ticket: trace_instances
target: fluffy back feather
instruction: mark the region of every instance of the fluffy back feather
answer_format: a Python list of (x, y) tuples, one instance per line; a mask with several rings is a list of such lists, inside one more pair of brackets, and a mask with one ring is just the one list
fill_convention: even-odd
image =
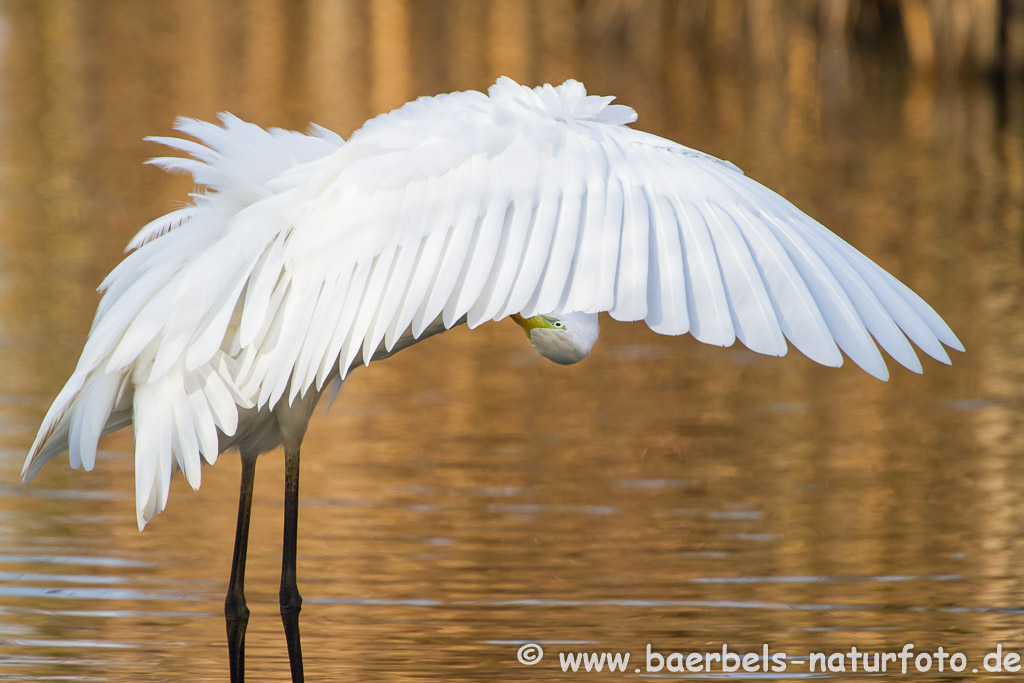
[(197, 185), (207, 188), (206, 193), (193, 193), (194, 205), (166, 214), (143, 227), (128, 244), (126, 251), (137, 249), (194, 215), (197, 208), (216, 203), (234, 213), (271, 194), (267, 184), (291, 168), (326, 156), (342, 145), (344, 140), (334, 132), (315, 124), (311, 125), (309, 135), (278, 128), (264, 129), (226, 112), (217, 115), (223, 127), (197, 119), (178, 117), (173, 128), (200, 142), (177, 137), (150, 136), (145, 139), (188, 154), (194, 158), (166, 156), (153, 158), (146, 162), (172, 173), (189, 173)]

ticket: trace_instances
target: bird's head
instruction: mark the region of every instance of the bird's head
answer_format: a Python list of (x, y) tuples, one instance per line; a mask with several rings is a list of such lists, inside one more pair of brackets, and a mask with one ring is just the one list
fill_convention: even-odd
[(511, 317), (525, 332), (536, 350), (550, 360), (560, 364), (574, 364), (589, 355), (598, 337), (598, 314), (574, 312), (542, 315), (525, 318), (515, 313)]

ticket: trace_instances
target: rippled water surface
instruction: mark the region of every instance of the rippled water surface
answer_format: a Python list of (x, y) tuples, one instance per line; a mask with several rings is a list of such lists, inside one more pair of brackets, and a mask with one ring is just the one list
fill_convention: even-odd
[[(605, 321), (593, 357), (572, 368), (547, 364), (509, 321), (451, 332), (353, 375), (330, 410), (321, 405), (303, 447), (299, 552), (304, 662), (309, 680), (563, 680), (557, 652), (623, 651), (642, 667), (646, 644), (663, 653), (717, 650), (786, 652), (791, 679), (807, 676), (809, 652), (864, 651), (962, 651), (971, 663), (964, 675), (919, 674), (913, 680), (965, 680), (990, 649), (1024, 652), (1022, 438), (1024, 158), (1020, 91), (1001, 103), (985, 84), (917, 81), (892, 62), (853, 53), (839, 66), (800, 31), (781, 35), (763, 72), (692, 46), (681, 22), (666, 24), (643, 3), (621, 15), (553, 3), (245, 3), (243, 11), (228, 3), (13, 2), (0, 5), (0, 583), (0, 679), (115, 681), (227, 679), (222, 603), (231, 556), (239, 466), (234, 453), (205, 469), (199, 493), (177, 478), (167, 510), (139, 535), (134, 521), (131, 431), (104, 440), (95, 472), (72, 471), (59, 458), (24, 487), (17, 474), (43, 412), (76, 362), (98, 298), (94, 290), (136, 228), (181, 201), (189, 183), (139, 164), (157, 151), (141, 136), (167, 133), (174, 115), (206, 117), (227, 109), (265, 125), (302, 127), (311, 119), (347, 134), (365, 118), (421, 94), (486, 86), (501, 72), (530, 83), (580, 77), (596, 93), (614, 93), (640, 112), (639, 126), (732, 160), (844, 236), (922, 294), (951, 324), (969, 349), (948, 368), (926, 358), (921, 377), (896, 367), (888, 384), (852, 368), (826, 369), (793, 354), (782, 360), (655, 335), (642, 325)], [(259, 461), (246, 585), (250, 610), (246, 668), (251, 680), (283, 680), (288, 662), (277, 608), (284, 458), (275, 452)], [(545, 660), (528, 668), (516, 662), (517, 649), (528, 642), (544, 646)]]

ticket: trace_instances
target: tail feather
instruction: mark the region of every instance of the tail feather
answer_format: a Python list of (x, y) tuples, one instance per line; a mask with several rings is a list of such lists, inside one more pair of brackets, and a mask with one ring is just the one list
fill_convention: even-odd
[[(87, 380), (79, 393), (70, 392), (69, 387), (78, 386), (81, 380), (76, 376), (72, 376), (49, 410), (25, 461), (21, 474), (23, 482), (29, 482), (44, 464), (67, 450), (72, 468), (83, 466), (88, 471), (92, 469), (95, 461), (96, 443), (101, 436), (114, 432), (131, 424), (130, 403), (128, 410), (122, 406), (123, 398), (120, 393), (126, 383), (126, 378), (121, 378), (120, 384), (115, 390), (118, 394), (111, 406), (104, 411), (95, 409), (94, 405), (84, 398), (98, 390), (88, 386), (91, 380)], [(78, 439), (72, 437), (74, 423), (81, 424)], [(89, 426), (88, 437), (81, 430), (88, 422)], [(96, 424), (101, 424), (100, 430), (96, 431)]]
[[(36, 437), (30, 449), (21, 473), (24, 482), (30, 481), (41, 466), (54, 457), (67, 450), (70, 430), (70, 408), (84, 381), (84, 377), (76, 373), (71, 376), (46, 413)], [(72, 467), (77, 467), (78, 462), (72, 459), (71, 463)]]
[(79, 396), (71, 413), (69, 443), (69, 456), (73, 467), (78, 460), (87, 472), (94, 468), (98, 440), (113, 410), (114, 403), (122, 377), (95, 372), (88, 380)]
[(201, 482), (201, 458), (212, 464), (216, 460), (218, 431), (226, 437), (233, 436), (237, 428), (240, 409), (252, 408), (252, 403), (238, 393), (231, 375), (231, 363), (220, 353), (215, 360), (192, 372), (185, 370), (183, 361), (173, 370), (155, 381), (140, 382), (136, 385), (133, 406), (136, 447), (136, 496), (138, 523), (141, 530), (154, 514), (161, 512), (166, 505), (172, 474), (181, 469), (192, 489), (198, 489)]

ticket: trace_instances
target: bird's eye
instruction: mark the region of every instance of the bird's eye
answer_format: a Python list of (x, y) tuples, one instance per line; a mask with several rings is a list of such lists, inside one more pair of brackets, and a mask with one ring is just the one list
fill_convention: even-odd
[(565, 324), (561, 321), (555, 321), (553, 325), (554, 328), (559, 329), (563, 329), (565, 328)]

